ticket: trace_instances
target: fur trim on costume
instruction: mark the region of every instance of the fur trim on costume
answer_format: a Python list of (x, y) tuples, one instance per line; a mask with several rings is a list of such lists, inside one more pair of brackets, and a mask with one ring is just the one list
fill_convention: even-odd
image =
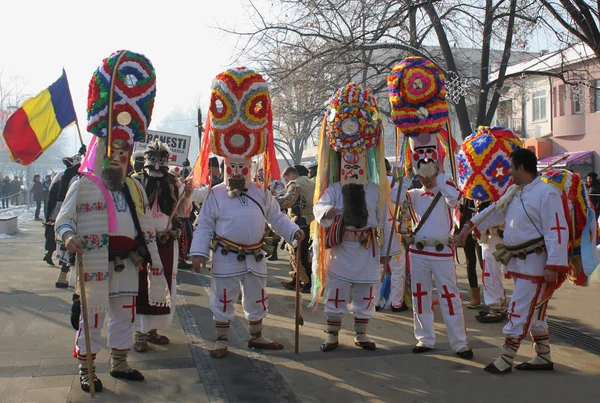
[(367, 227), (368, 217), (368, 210), (366, 202), (366, 195), (364, 186), (356, 184), (347, 184), (342, 187), (342, 194), (344, 205), (343, 211), (345, 227), (353, 227), (357, 229), (361, 229)]

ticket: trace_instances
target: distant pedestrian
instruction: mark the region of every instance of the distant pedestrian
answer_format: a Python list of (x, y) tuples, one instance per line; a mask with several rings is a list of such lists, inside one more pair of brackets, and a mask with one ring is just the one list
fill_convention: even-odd
[(8, 208), (9, 206), (9, 200), (11, 192), (11, 182), (9, 176), (5, 176), (1, 183), (0, 184), (0, 197), (2, 201), (2, 208)]
[(597, 218), (600, 211), (600, 182), (598, 179), (598, 174), (594, 172), (590, 172), (586, 178), (586, 188), (588, 192), (591, 196), (590, 196), (593, 207), (595, 211), (596, 217)]
[(43, 221), (40, 217), (41, 204), (44, 199), (44, 191), (43, 186), (41, 182), (41, 175), (35, 174), (33, 180), (33, 184), (31, 188), (31, 192), (33, 195), (33, 199), (36, 204), (36, 207), (34, 217), (35, 221)]
[(11, 182), (10, 192), (11, 198), (11, 203), (15, 206), (19, 204), (19, 197), (21, 189), (21, 183), (18, 177), (16, 175), (13, 180)]
[(43, 198), (44, 208), (45, 208), (49, 193), (49, 190), (52, 182), (52, 178), (51, 175), (46, 175), (44, 179), (44, 181), (42, 181), (43, 193)]

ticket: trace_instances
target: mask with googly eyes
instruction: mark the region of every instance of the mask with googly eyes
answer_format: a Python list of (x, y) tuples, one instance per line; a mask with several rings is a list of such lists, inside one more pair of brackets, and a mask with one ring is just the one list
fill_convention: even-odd
[(154, 140), (149, 143), (147, 148), (144, 152), (144, 169), (149, 176), (156, 177), (164, 177), (169, 171), (169, 164), (172, 154), (171, 150), (166, 143), (161, 142), (158, 140)]

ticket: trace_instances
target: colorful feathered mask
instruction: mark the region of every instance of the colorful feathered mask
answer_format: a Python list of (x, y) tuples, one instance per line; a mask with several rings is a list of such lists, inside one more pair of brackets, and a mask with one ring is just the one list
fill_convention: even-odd
[(150, 61), (143, 55), (126, 50), (121, 50), (114, 53), (104, 60), (92, 76), (89, 87), (87, 113), (88, 119), (87, 130), (95, 136), (92, 144), (89, 148), (86, 159), (90, 165), (103, 159), (102, 165), (107, 167), (113, 157), (113, 152), (117, 149), (121, 155), (125, 149), (130, 154), (134, 142), (145, 140), (153, 109), (156, 92), (156, 78), (154, 69)]
[(194, 169), (194, 182), (196, 186), (209, 183), (207, 164), (211, 153), (236, 161), (247, 160), (254, 156), (262, 155), (262, 162), (265, 174), (265, 179), (267, 186), (271, 179), (279, 179), (279, 168), (276, 159), (273, 138), (271, 101), (266, 80), (258, 73), (245, 67), (241, 67), (227, 70), (217, 75), (213, 81), (209, 112), (200, 154)]
[(336, 151), (353, 152), (363, 152), (379, 145), (382, 135), (382, 119), (380, 115), (376, 98), (367, 90), (354, 83), (350, 83), (344, 87), (340, 88), (330, 100), (327, 111), (327, 124), (326, 131), (331, 149)]
[(445, 76), (442, 70), (435, 64), (429, 60), (422, 57), (407, 57), (394, 66), (387, 78), (392, 120), (397, 127), (407, 136), (435, 132), (444, 126), (448, 118), (449, 108), (446, 98)]

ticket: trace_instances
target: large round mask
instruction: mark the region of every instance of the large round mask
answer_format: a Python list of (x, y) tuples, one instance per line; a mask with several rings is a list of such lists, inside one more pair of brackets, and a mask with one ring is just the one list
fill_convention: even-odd
[(374, 147), (378, 146), (381, 140), (382, 132), (382, 120), (375, 97), (367, 90), (353, 83), (351, 83), (337, 90), (336, 94), (332, 97), (328, 106), (327, 115), (326, 132), (332, 149), (352, 153), (360, 153)]
[(397, 127), (406, 135), (429, 132), (434, 132), (440, 129), (447, 121), (449, 108), (446, 98), (445, 76), (442, 70), (430, 60), (420, 57), (408, 57), (394, 66), (387, 78), (392, 120)]
[(483, 202), (498, 200), (512, 183), (510, 172), (510, 153), (522, 146), (521, 140), (508, 129), (498, 126), (494, 127), (480, 126), (477, 131), (464, 140), (457, 155), (457, 168), (458, 186), (466, 198)]
[(266, 146), (269, 115), (270, 111), (270, 98), (267, 84), (261, 75), (244, 67), (234, 69), (230, 69), (218, 75), (213, 81), (210, 105), (211, 149), (214, 154), (225, 157), (248, 158), (264, 152)]
[(144, 55), (125, 50), (121, 50), (114, 53), (103, 61), (93, 75), (89, 85), (87, 112), (88, 121), (87, 130), (98, 137), (107, 137), (109, 124), (113, 133), (121, 138), (129, 137), (128, 141), (131, 145), (135, 141), (144, 141), (151, 119), (156, 91), (156, 78), (154, 69), (151, 63)]

